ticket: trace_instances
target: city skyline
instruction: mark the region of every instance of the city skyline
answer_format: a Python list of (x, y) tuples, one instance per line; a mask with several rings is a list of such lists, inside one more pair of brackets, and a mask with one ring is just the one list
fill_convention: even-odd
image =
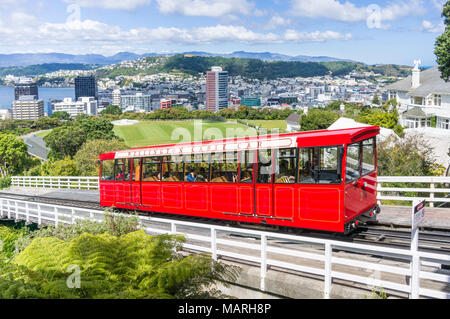
[(83, 0), (43, 0), (34, 2), (27, 0), (1, 0), (0, 5), (0, 35), (3, 39), (0, 54), (56, 52), (78, 54), (98, 53), (109, 56), (125, 51), (140, 53), (167, 53), (187, 51), (205, 51), (213, 53), (230, 53), (234, 51), (268, 52), (292, 55), (327, 56), (364, 62), (369, 64), (390, 63), (409, 65), (416, 59), (421, 59), (424, 65), (435, 65), (434, 46), (435, 39), (444, 30), (441, 16), (443, 0), (401, 0), (381, 1), (351, 0), (317, 0), (313, 2), (305, 0), (267, 0), (261, 1), (239, 0), (136, 0), (116, 1), (104, 0), (95, 2)]

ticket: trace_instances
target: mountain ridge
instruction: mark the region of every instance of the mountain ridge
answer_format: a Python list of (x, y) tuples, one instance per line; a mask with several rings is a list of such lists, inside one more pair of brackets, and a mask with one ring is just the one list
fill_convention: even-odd
[(338, 61), (347, 62), (357, 62), (355, 61), (325, 56), (307, 56), (303, 55), (291, 56), (277, 53), (265, 52), (256, 52), (236, 51), (228, 54), (216, 53), (212, 53), (200, 51), (189, 51), (191, 52), (171, 53), (164, 54), (162, 53), (150, 53), (138, 54), (130, 52), (120, 52), (110, 56), (106, 56), (99, 54), (71, 54), (52, 52), (54, 53), (24, 53), (0, 54), (0, 67), (11, 67), (15, 66), (19, 67), (42, 64), (55, 63), (75, 63), (86, 64), (109, 65), (131, 60), (136, 60), (140, 58), (156, 56), (172, 56), (180, 54), (189, 54), (201, 56), (232, 58), (240, 58), (255, 59), (264, 61), (315, 62), (334, 62)]

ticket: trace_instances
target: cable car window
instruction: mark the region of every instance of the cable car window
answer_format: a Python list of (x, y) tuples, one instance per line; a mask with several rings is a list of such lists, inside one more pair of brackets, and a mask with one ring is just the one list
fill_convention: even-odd
[(185, 173), (184, 182), (192, 182), (203, 183), (209, 181), (209, 154), (199, 154), (197, 155), (188, 155), (184, 157), (185, 165)]
[(238, 161), (237, 152), (229, 152), (227, 153), (216, 153), (212, 154), (211, 159), (211, 182), (216, 183), (236, 183), (237, 179), (238, 165)]
[(376, 145), (375, 138), (371, 138), (362, 142), (363, 153), (362, 156), (362, 174), (365, 175), (375, 171), (375, 163)]
[(125, 159), (124, 162), (125, 162), (124, 173), (124, 181), (130, 181), (131, 179), (131, 163), (132, 159)]
[(354, 144), (348, 145), (347, 149), (346, 170), (346, 183), (359, 179), (361, 175), (360, 173), (361, 171), (361, 149), (360, 144), (359, 142)]
[(159, 157), (148, 157), (142, 159), (142, 181), (145, 182), (156, 182), (160, 181), (161, 173), (161, 162)]
[(253, 151), (243, 151), (245, 152), (240, 152), (240, 166), (239, 173), (240, 171), (239, 183), (253, 183), (253, 172), (254, 156), (255, 152)]
[(184, 181), (184, 169), (183, 156), (177, 156), (167, 156), (163, 157), (162, 172), (162, 182), (180, 182)]
[(303, 148), (299, 149), (299, 183), (306, 184), (339, 184), (342, 182), (341, 175), (342, 152), (339, 147), (334, 146), (332, 147), (325, 147)]
[(275, 183), (280, 184), (292, 184), (296, 182), (296, 148), (290, 148), (288, 149), (283, 149), (277, 150), (276, 162), (275, 169)]
[(115, 161), (113, 160), (103, 160), (101, 166), (101, 180), (104, 181), (114, 181), (114, 167)]
[(140, 162), (140, 158), (136, 158), (134, 159), (133, 160), (132, 178), (132, 181), (140, 181), (141, 175), (141, 169)]
[(123, 159), (119, 159), (115, 161), (115, 181), (123, 181), (124, 179), (124, 161)]
[(257, 183), (267, 184), (272, 183), (272, 150), (261, 150), (259, 151), (258, 152), (258, 168)]

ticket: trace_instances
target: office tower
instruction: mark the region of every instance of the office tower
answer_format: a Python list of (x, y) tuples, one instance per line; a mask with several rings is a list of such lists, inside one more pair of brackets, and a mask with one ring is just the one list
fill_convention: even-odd
[(22, 96), (36, 96), (36, 99), (39, 99), (38, 92), (38, 87), (36, 83), (32, 82), (20, 82), (15, 84), (14, 88), (15, 100), (20, 100), (18, 99)]
[(98, 100), (98, 92), (97, 81), (95, 76), (79, 76), (75, 78), (75, 99), (77, 102), (80, 97), (92, 97), (96, 100)]
[(80, 114), (85, 114), (95, 116), (97, 115), (97, 106), (98, 108), (97, 101), (92, 97), (82, 97), (75, 101), (71, 98), (65, 98), (62, 102), (54, 103), (53, 106), (53, 112), (64, 111), (68, 113), (71, 117), (75, 117)]
[(206, 109), (212, 112), (216, 112), (224, 108), (228, 107), (228, 71), (223, 71), (221, 67), (212, 67), (211, 71), (208, 71), (206, 77)]
[(33, 95), (26, 95), (18, 97), (19, 99), (12, 102), (12, 119), (32, 120), (36, 120), (44, 116), (44, 105), (43, 100), (39, 100)]

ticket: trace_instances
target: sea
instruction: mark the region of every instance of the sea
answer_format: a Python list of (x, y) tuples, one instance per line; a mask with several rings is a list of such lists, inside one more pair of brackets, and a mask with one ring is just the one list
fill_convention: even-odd
[[(57, 88), (39, 87), (38, 89), (39, 99), (44, 99), (44, 106), (48, 106), (47, 105), (50, 99), (58, 99), (62, 100), (64, 98), (75, 98), (75, 88)], [(14, 99), (14, 87), (10, 86), (0, 86), (0, 109), (11, 109), (11, 105)]]

